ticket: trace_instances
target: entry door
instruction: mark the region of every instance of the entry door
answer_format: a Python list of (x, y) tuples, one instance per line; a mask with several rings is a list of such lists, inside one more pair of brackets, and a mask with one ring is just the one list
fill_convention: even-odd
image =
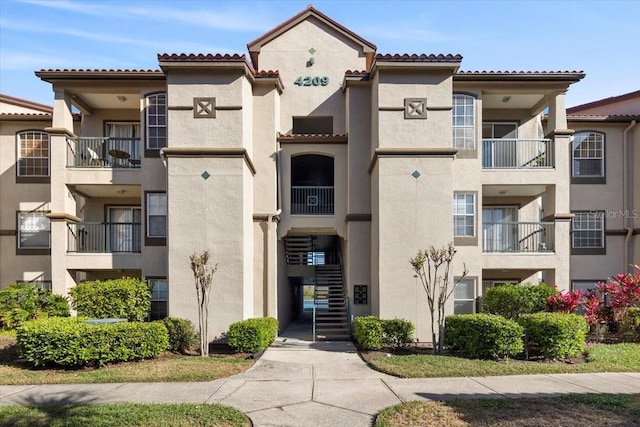
[(483, 250), (487, 252), (514, 252), (518, 251), (518, 207), (514, 206), (505, 206), (503, 207), (489, 207), (483, 208), (482, 214), (483, 222)]
[(107, 235), (109, 236), (108, 247), (109, 252), (140, 252), (141, 242), (140, 226), (141, 222), (141, 211), (140, 207), (108, 207), (108, 214), (109, 223), (107, 226)]

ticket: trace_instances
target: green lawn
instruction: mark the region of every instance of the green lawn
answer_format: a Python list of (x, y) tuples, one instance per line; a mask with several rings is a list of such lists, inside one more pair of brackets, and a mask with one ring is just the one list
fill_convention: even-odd
[(511, 427), (603, 426), (636, 426), (640, 418), (640, 394), (626, 395), (586, 394), (588, 395), (569, 395), (552, 398), (455, 400), (444, 402), (432, 402), (412, 401), (387, 408), (380, 412), (377, 418), (375, 427), (451, 427), (476, 426)]
[(27, 427), (38, 426), (64, 427), (107, 426), (143, 426), (147, 427), (164, 426), (202, 426), (247, 427), (251, 425), (250, 420), (241, 412), (236, 409), (216, 404), (159, 404), (153, 405), (131, 404), (110, 404), (106, 405), (22, 406), (0, 406), (0, 427), (23, 426)]
[(458, 377), (469, 376), (486, 376), (532, 374), (569, 373), (610, 372), (625, 372), (640, 371), (640, 344), (625, 343), (610, 345), (596, 345), (587, 351), (587, 363), (570, 364), (566, 363), (532, 362), (523, 362), (515, 360), (500, 361), (480, 360), (446, 356), (422, 355), (385, 356), (378, 356), (368, 361), (375, 370), (404, 378)]

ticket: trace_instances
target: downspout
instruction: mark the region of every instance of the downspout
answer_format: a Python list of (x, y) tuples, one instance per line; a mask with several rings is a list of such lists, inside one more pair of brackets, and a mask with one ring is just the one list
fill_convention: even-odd
[[(271, 228), (274, 217), (280, 215), (282, 209), (279, 209), (274, 212), (269, 214), (267, 218), (266, 230), (267, 252), (266, 266), (267, 272), (267, 302), (266, 306), (267, 310), (266, 316), (277, 318), (277, 256), (276, 258), (277, 245), (272, 244)], [(277, 239), (277, 236), (273, 236)]]
[(630, 210), (628, 194), (628, 189), (629, 185), (628, 181), (630, 173), (630, 166), (633, 162), (629, 162), (628, 155), (629, 133), (637, 124), (636, 120), (633, 120), (628, 127), (624, 130), (623, 137), (623, 158), (625, 163), (623, 169), (623, 207), (624, 229), (626, 230), (626, 234), (624, 242), (624, 263), (625, 261), (624, 271), (629, 272), (631, 262), (629, 259), (630, 247), (630, 243), (633, 233), (632, 218), (630, 214)]
[(164, 151), (164, 147), (160, 149), (159, 154), (160, 157), (166, 169), (167, 165), (167, 157)]

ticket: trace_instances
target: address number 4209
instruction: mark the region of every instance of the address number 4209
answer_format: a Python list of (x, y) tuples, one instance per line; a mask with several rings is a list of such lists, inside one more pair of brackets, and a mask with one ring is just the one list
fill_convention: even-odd
[(295, 80), (294, 84), (300, 86), (326, 86), (329, 82), (329, 78), (326, 76), (315, 76), (313, 77), (309, 76), (304, 77), (299, 77)]

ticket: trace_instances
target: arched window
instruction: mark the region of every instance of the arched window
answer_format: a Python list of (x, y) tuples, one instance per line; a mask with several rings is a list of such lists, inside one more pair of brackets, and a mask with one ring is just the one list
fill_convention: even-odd
[(572, 147), (572, 176), (576, 178), (582, 178), (605, 177), (605, 136), (603, 133), (590, 131), (575, 132)]
[(330, 215), (334, 213), (334, 159), (330, 156), (310, 154), (291, 157), (291, 214), (314, 215)]
[(47, 177), (50, 175), (49, 164), (49, 135), (41, 131), (24, 131), (17, 134), (17, 151), (18, 155), (17, 176), (24, 177)]
[(475, 139), (475, 98), (469, 95), (461, 94), (453, 94), (453, 112), (452, 116), (453, 136), (453, 147), (462, 150), (472, 150), (476, 148)]

